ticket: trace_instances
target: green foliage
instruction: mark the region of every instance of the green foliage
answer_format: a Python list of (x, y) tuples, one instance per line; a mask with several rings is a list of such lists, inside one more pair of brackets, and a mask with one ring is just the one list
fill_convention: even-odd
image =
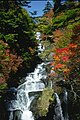
[[(0, 87), (0, 94), (3, 92), (5, 92), (2, 90), (7, 89), (7, 84), (5, 83), (3, 84), (1, 84)], [(0, 95), (0, 97), (1, 97), (1, 96)]]
[(53, 29), (55, 29), (61, 27), (63, 27), (69, 24), (69, 21), (74, 20), (73, 22), (75, 22), (75, 18), (79, 16), (80, 12), (79, 13), (80, 9), (80, 8), (74, 8), (76, 9), (67, 10), (63, 13), (62, 13), (56, 17), (53, 18), (53, 27), (52, 25)]
[[(68, 26), (66, 27), (72, 29), (75, 25), (76, 22), (78, 25), (80, 18), (80, 8), (79, 7), (75, 7), (70, 9), (65, 9), (64, 11), (57, 13), (59, 14), (55, 16), (55, 14), (53, 17), (49, 22), (46, 17), (46, 21), (45, 19), (43, 19), (45, 17), (41, 18), (41, 20), (39, 22), (39, 24), (38, 24), (40, 28), (38, 29), (43, 30), (41, 31), (45, 34), (52, 34), (54, 30), (60, 28)], [(45, 20), (46, 22), (43, 21)], [(45, 24), (46, 23), (48, 24)], [(41, 26), (43, 27), (40, 27)]]
[(72, 29), (74, 26), (76, 21), (76, 24), (78, 22), (79, 24), (80, 14), (80, 8), (74, 8), (76, 9), (66, 10), (64, 11), (66, 12), (61, 12), (59, 15), (55, 16), (54, 15), (52, 21), (51, 19), (52, 22), (47, 25), (46, 26), (46, 30), (42, 32), (44, 33), (47, 34), (53, 34), (53, 31), (58, 28), (61, 28), (67, 26), (67, 27)]
[[(26, 63), (25, 66), (27, 69), (29, 65), (30, 66), (33, 59), (32, 59), (35, 54), (37, 44), (34, 31), (34, 27), (35, 25), (32, 19), (29, 15), (27, 11), (24, 9), (20, 7), (16, 7), (16, 5), (13, 5), (13, 7), (11, 7), (6, 10), (5, 9), (3, 5), (3, 9), (0, 12), (0, 43), (0, 62), (1, 60), (0, 67), (1, 70), (0, 75), (0, 84), (4, 83), (5, 82), (9, 79), (9, 76), (16, 73), (21, 66), (22, 62)], [(12, 4), (11, 2), (10, 5)]]
[(26, 52), (30, 52), (29, 51), (28, 49), (30, 45), (33, 49), (35, 47), (36, 41), (33, 29), (34, 25), (33, 21), (32, 20), (25, 9), (20, 8), (18, 9), (11, 10), (13, 9), (11, 9), (6, 12), (4, 11), (0, 12), (1, 17), (0, 20), (1, 31), (0, 35), (0, 39), (2, 39), (8, 43), (10, 47), (10, 49), (15, 49), (15, 50), (18, 54), (24, 56), (22, 55)]
[(27, 52), (23, 54), (23, 57), (25, 61), (29, 61), (31, 58), (30, 59), (30, 54)]

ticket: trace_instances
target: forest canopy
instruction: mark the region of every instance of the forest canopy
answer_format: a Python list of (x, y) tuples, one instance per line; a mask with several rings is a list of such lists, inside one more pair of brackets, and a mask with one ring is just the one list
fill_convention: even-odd
[[(0, 67), (1, 70), (0, 75), (0, 83), (2, 83), (8, 79), (10, 74), (15, 73), (16, 73), (19, 68), (21, 65), (21, 64), (25, 63), (25, 65), (28, 69), (30, 65), (33, 57), (36, 51), (36, 41), (34, 29), (35, 24), (32, 19), (29, 15), (27, 11), (23, 8), (21, 8), (18, 1), (5, 1), (7, 2), (1, 1), (0, 2), (2, 4), (0, 9), (1, 9), (0, 14), (0, 45), (0, 62), (1, 60)], [(18, 3), (18, 5), (16, 5), (16, 2)], [(3, 3), (4, 3), (6, 4), (3, 5)], [(22, 3), (21, 1), (20, 3)]]

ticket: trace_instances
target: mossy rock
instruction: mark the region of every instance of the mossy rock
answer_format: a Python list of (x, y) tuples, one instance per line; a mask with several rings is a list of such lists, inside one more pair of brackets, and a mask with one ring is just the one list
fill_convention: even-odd
[(37, 102), (38, 109), (40, 117), (41, 116), (46, 116), (46, 115), (48, 112), (49, 105), (52, 104), (50, 103), (54, 101), (54, 98), (52, 96), (54, 92), (53, 89), (46, 88), (42, 93), (41, 98), (40, 96)]
[(7, 85), (8, 84), (4, 83), (0, 85), (0, 99), (2, 95), (6, 90), (7, 88)]
[(53, 52), (54, 44), (50, 43), (47, 39), (46, 41), (42, 41), (40, 42), (44, 45), (45, 49), (39, 56), (43, 61), (47, 58), (50, 62), (53, 58), (52, 56)]

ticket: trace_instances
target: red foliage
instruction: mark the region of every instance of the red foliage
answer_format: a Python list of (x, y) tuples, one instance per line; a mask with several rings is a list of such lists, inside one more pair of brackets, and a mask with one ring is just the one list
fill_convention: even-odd
[(56, 53), (62, 53), (60, 54), (64, 53), (67, 54), (69, 50), (69, 47), (64, 47), (66, 48), (58, 48), (56, 49)]
[(0, 42), (2, 46), (2, 48), (0, 52), (0, 70), (1, 68), (0, 77), (0, 84), (1, 84), (7, 81), (11, 72), (15, 73), (18, 69), (23, 61), (21, 57), (16, 54), (13, 54), (11, 53), (9, 48), (7, 44), (7, 48), (6, 45), (3, 41), (0, 41)]
[(62, 64), (59, 63), (55, 65), (54, 70), (61, 69), (59, 68), (64, 68), (64, 66), (66, 65)]
[[(70, 79), (74, 79), (74, 78), (76, 79), (80, 79), (80, 74), (79, 76), (80, 70), (80, 43), (79, 45), (80, 41), (80, 26), (79, 24), (77, 28), (76, 26), (74, 30), (73, 28), (73, 34), (71, 38), (72, 39), (70, 44), (67, 45), (67, 47), (61, 48), (56, 48), (55, 55), (54, 53), (53, 60), (54, 60), (51, 64), (53, 70), (58, 73), (59, 71), (63, 73), (65, 81), (66, 80), (68, 80), (69, 78), (69, 76), (71, 76)], [(59, 30), (56, 30), (55, 32), (57, 36), (61, 34)]]
[(63, 62), (67, 62), (69, 60), (69, 56), (63, 56), (62, 59)]

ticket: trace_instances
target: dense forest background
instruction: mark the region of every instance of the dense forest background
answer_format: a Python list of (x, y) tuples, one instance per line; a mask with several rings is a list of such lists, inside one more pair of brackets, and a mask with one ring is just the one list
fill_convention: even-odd
[[(32, 64), (32, 58), (34, 62), (34, 57), (36, 53), (37, 45), (36, 39), (35, 37), (35, 33), (34, 29), (35, 25), (32, 19), (29, 15), (27, 11), (20, 6), (25, 5), (29, 6), (27, 5), (30, 3), (24, 3), (16, 1), (0, 1), (1, 6), (0, 9), (0, 42), (0, 70), (1, 68), (0, 77), (0, 86), (2, 83), (6, 83), (8, 82), (10, 77), (11, 77), (11, 81), (13, 81), (12, 79), (14, 78), (15, 80), (15, 75), (17, 77), (17, 70), (18, 72), (21, 68), (23, 72), (25, 68), (28, 69), (30, 68), (30, 64)], [(19, 78), (16, 78), (17, 79)]]

